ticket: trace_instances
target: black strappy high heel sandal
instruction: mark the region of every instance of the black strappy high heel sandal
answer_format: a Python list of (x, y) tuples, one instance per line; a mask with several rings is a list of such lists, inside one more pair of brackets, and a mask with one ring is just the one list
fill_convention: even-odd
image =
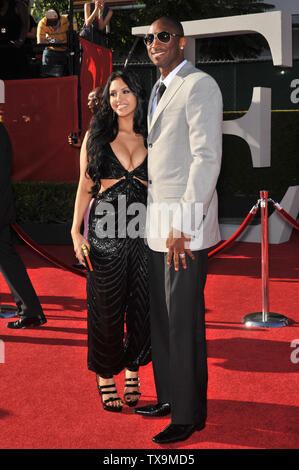
[[(118, 392), (117, 391), (115, 385), (116, 384), (104, 385), (100, 385), (97, 379), (97, 386), (99, 393), (101, 397), (103, 407), (105, 411), (116, 412), (121, 412), (122, 410), (123, 405), (116, 406), (112, 405), (108, 405), (109, 402), (122, 401), (119, 396), (115, 397), (110, 397), (105, 400), (103, 399), (103, 395), (113, 394)], [(107, 389), (109, 388), (111, 390), (107, 391), (106, 391), (102, 389)]]
[[(129, 407), (133, 407), (137, 405), (138, 402), (141, 395), (142, 394), (138, 391), (134, 390), (134, 391), (124, 393), (124, 398), (125, 402)], [(140, 386), (139, 377), (135, 377), (137, 378), (125, 378), (125, 388), (128, 387), (135, 387), (135, 388)], [(127, 400), (126, 397), (131, 396), (133, 395), (138, 397), (134, 400)], [(129, 382), (134, 382), (132, 383), (127, 383)]]

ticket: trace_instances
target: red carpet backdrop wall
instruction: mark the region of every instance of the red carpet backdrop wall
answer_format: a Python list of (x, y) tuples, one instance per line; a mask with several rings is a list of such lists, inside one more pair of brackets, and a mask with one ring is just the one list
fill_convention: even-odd
[(5, 82), (4, 124), (11, 138), (14, 156), (13, 160), (12, 179), (16, 181), (47, 181), (66, 182), (77, 181), (79, 169), (78, 156), (68, 143), (68, 134), (77, 128), (78, 116), (77, 96), (78, 80), (74, 75), (67, 77), (9, 81)]
[[(12, 177), (13, 181), (34, 181), (77, 182), (79, 175), (79, 164), (78, 151), (68, 144), (68, 135), (72, 132), (78, 132), (79, 128), (78, 103), (78, 76), (68, 76), (66, 77), (5, 81), (5, 97), (3, 122), (10, 136), (13, 147), (13, 162)], [(103, 87), (112, 71), (112, 50), (98, 46), (82, 39), (83, 54), (80, 76), (82, 123), (82, 136), (87, 130), (91, 116), (87, 103), (88, 94), (94, 88), (99, 86)]]

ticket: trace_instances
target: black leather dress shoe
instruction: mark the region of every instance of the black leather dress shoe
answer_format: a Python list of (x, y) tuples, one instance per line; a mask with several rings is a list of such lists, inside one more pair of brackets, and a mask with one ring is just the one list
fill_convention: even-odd
[(156, 403), (158, 404), (149, 405), (142, 407), (138, 407), (134, 409), (134, 412), (143, 416), (150, 417), (159, 417), (164, 416), (170, 413), (171, 409), (170, 404), (168, 403)]
[(162, 432), (153, 437), (153, 442), (160, 444), (165, 444), (172, 443), (185, 440), (189, 438), (195, 431), (200, 431), (205, 427), (205, 423), (200, 424), (186, 425), (172, 424), (168, 425)]
[(7, 327), (13, 329), (19, 329), (32, 328), (40, 326), (46, 323), (47, 321), (45, 317), (43, 316), (37, 316), (35, 317), (22, 317), (18, 320), (14, 322), (11, 322), (7, 323)]

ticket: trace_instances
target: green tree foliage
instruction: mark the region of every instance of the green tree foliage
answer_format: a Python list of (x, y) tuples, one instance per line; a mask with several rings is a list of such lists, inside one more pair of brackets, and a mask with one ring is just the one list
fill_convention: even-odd
[[(135, 39), (131, 37), (131, 27), (136, 26), (149, 25), (155, 20), (164, 15), (174, 17), (182, 22), (191, 20), (212, 18), (264, 12), (273, 8), (273, 5), (266, 4), (258, 0), (173, 0), (157, 0), (153, 1), (147, 0), (141, 1), (139, 3), (147, 4), (146, 8), (135, 10), (119, 10), (114, 12), (111, 29), (112, 45), (120, 50), (129, 50)], [(261, 35), (253, 34), (241, 36), (230, 36), (218, 38), (204, 38), (199, 41), (200, 49), (199, 54), (201, 58), (220, 59), (228, 59), (248, 57), (256, 57), (267, 44)], [(140, 44), (136, 50), (140, 51)]]
[[(127, 55), (135, 40), (131, 33), (131, 27), (149, 25), (155, 20), (164, 15), (174, 17), (182, 21), (247, 14), (258, 13), (270, 10), (273, 6), (257, 0), (162, 0), (140, 0), (138, 4), (145, 4), (147, 8), (122, 9), (114, 10), (110, 26), (110, 48), (121, 55)], [(218, 59), (228, 59), (248, 57), (256, 57), (267, 44), (260, 35), (251, 34), (240, 36), (233, 36), (217, 38), (204, 38), (199, 41), (199, 56), (203, 58)], [(41, 19), (47, 10), (54, 7), (59, 9), (62, 14), (68, 12), (69, 6), (69, 0), (35, 0), (32, 12), (36, 19)], [(83, 12), (75, 14), (79, 28), (84, 24)], [(135, 52), (138, 56), (146, 52), (140, 40)]]
[[(46, 12), (50, 9), (54, 8), (58, 9), (61, 14), (66, 14), (69, 12), (70, 0), (35, 0), (31, 10), (31, 13), (37, 22), (38, 21), (43, 18)], [(83, 14), (75, 13), (74, 15), (78, 23), (78, 24), (82, 25), (83, 21)]]

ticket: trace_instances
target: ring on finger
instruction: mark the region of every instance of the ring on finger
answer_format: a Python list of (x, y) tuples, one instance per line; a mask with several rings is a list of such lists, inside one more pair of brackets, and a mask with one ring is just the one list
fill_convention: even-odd
[(179, 253), (179, 257), (181, 258), (185, 258), (185, 253)]

